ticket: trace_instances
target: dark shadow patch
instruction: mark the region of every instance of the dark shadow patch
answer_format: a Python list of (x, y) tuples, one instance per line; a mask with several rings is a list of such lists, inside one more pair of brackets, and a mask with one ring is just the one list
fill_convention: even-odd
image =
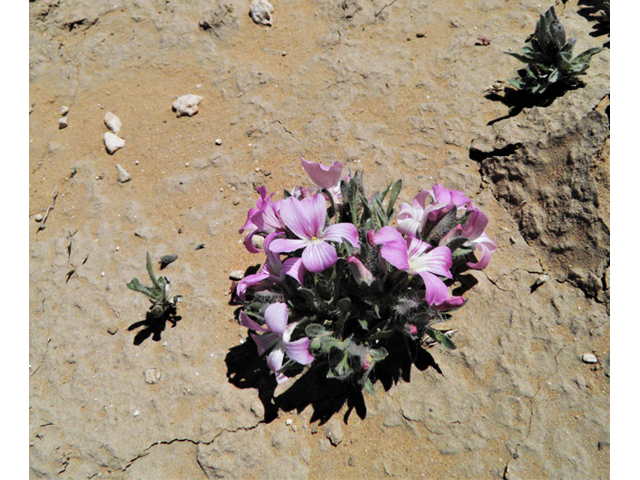
[(175, 306), (172, 306), (159, 315), (150, 310), (147, 312), (145, 320), (134, 323), (128, 327), (128, 331), (132, 331), (142, 327), (142, 329), (135, 336), (133, 341), (134, 345), (140, 345), (151, 336), (153, 341), (160, 341), (162, 333), (165, 329), (168, 321), (173, 329), (182, 318), (176, 314), (177, 312)]
[[(291, 379), (292, 385), (276, 398), (274, 394), (277, 384), (274, 376), (267, 366), (265, 357), (258, 355), (255, 343), (248, 336), (246, 342), (231, 349), (225, 358), (228, 382), (241, 389), (251, 388), (256, 389), (265, 411), (264, 423), (269, 423), (278, 417), (278, 411), (302, 413), (310, 405), (313, 411), (310, 423), (318, 421), (320, 425), (324, 424), (347, 405), (343, 420), (346, 425), (353, 411), (362, 419), (366, 419), (367, 409), (362, 389), (350, 379), (341, 380), (327, 377), (329, 364), (319, 365), (304, 372), (300, 377)], [(412, 364), (421, 371), (433, 368), (442, 375), (441, 370), (431, 354), (424, 349), (418, 342), (397, 331), (387, 342), (385, 346), (389, 353), (388, 357), (376, 364), (370, 378), (374, 385), (379, 379), (386, 392), (401, 380), (411, 382), (410, 373)]]
[[(500, 121), (516, 116), (526, 108), (541, 107), (547, 107), (553, 104), (554, 101), (562, 96), (569, 91), (577, 89), (585, 85), (582, 83), (572, 86), (562, 83), (549, 86), (544, 94), (533, 94), (526, 92), (520, 91), (507, 86), (502, 94), (491, 92), (485, 95), (488, 100), (500, 102), (509, 107), (509, 111), (507, 115), (489, 121), (486, 125), (492, 125)], [(521, 70), (518, 70), (519, 75)]]

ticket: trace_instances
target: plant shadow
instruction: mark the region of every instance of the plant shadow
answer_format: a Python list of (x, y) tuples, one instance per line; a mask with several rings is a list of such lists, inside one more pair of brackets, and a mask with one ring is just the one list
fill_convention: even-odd
[[(610, 35), (610, 22), (604, 11), (604, 0), (579, 0), (578, 3), (579, 8), (577, 13), (586, 19), (587, 21), (594, 22), (593, 29), (589, 35), (595, 38), (604, 35)], [(610, 42), (608, 41), (602, 45), (606, 48), (610, 48)]]
[(162, 339), (161, 334), (165, 330), (167, 322), (171, 323), (171, 327), (174, 328), (178, 322), (183, 318), (177, 315), (177, 311), (175, 306), (172, 306), (159, 315), (155, 314), (152, 310), (147, 311), (145, 319), (134, 323), (128, 327), (128, 331), (132, 331), (142, 327), (142, 328), (135, 336), (133, 342), (136, 346), (140, 345), (151, 336), (153, 341), (159, 341)]
[[(264, 422), (269, 423), (278, 417), (279, 410), (287, 412), (295, 411), (300, 413), (311, 405), (313, 411), (310, 423), (318, 421), (320, 425), (324, 424), (347, 405), (343, 420), (346, 425), (353, 411), (362, 419), (366, 418), (367, 411), (366, 404), (362, 389), (352, 381), (327, 378), (328, 365), (322, 365), (306, 370), (299, 378), (293, 379), (294, 383), (280, 395), (274, 396), (277, 385), (275, 377), (269, 369), (264, 358), (258, 355), (255, 343), (248, 336), (246, 341), (241, 345), (231, 348), (225, 359), (229, 382), (240, 389), (252, 388), (257, 390), (265, 412)], [(419, 343), (400, 333), (395, 333), (388, 341), (386, 345), (389, 355), (375, 366), (370, 378), (374, 384), (379, 380), (386, 392), (401, 380), (410, 382), (412, 364), (420, 371), (433, 368), (442, 375), (442, 372), (432, 356)]]
[(547, 107), (553, 104), (555, 100), (563, 96), (567, 92), (581, 87), (582, 85), (571, 86), (564, 84), (550, 86), (543, 94), (533, 94), (526, 92), (520, 91), (510, 87), (506, 87), (502, 93), (491, 92), (484, 95), (488, 100), (500, 102), (509, 108), (508, 114), (489, 121), (486, 125), (492, 125), (500, 121), (517, 116), (520, 113), (526, 108), (541, 107)]

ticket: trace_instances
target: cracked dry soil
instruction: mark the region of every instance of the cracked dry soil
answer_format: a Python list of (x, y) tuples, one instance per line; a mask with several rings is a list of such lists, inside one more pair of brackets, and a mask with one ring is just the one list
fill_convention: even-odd
[[(520, 64), (502, 52), (519, 50), (547, 5), (532, 1), (325, 0), (276, 2), (272, 28), (252, 23), (248, 1), (36, 0), (30, 2), (30, 280), (30, 478), (196, 479), (215, 478), (582, 478), (609, 478), (609, 110), (609, 49), (594, 57), (584, 88), (567, 92), (548, 106), (526, 108), (511, 118), (506, 105), (486, 97), (485, 88), (513, 76)], [(488, 233), (499, 247), (486, 271), (469, 273), (468, 305), (453, 315), (458, 350), (430, 349), (438, 369), (415, 367), (388, 390), (376, 383), (377, 394), (354, 406), (342, 397), (308, 403), (284, 403), (275, 411), (254, 386), (228, 380), (230, 351), (249, 362), (253, 349), (229, 304), (230, 273), (261, 262), (245, 250), (238, 230), (256, 199), (256, 185), (277, 192), (307, 182), (299, 157), (328, 164), (337, 159), (353, 170), (364, 169), (371, 192), (401, 177), (404, 183), (401, 202), (434, 183), (465, 191), (490, 217)], [(143, 324), (148, 300), (125, 286), (134, 277), (146, 279), (144, 264), (147, 250), (156, 264), (164, 254), (180, 256), (163, 270), (176, 294), (184, 295), (176, 321), (151, 331)], [(605, 43), (575, 0), (555, 6), (569, 36), (577, 37), (577, 52)], [(125, 147), (110, 155), (104, 150), (104, 115), (110, 110), (121, 119)], [(171, 107), (174, 98), (189, 93), (203, 96), (197, 115), (177, 118)], [(119, 184), (117, 164), (129, 172), (133, 180)], [(69, 107), (66, 128), (58, 129), (62, 105)], [(583, 353), (595, 353), (598, 364), (583, 363)], [(275, 391), (285, 399), (289, 383)]]

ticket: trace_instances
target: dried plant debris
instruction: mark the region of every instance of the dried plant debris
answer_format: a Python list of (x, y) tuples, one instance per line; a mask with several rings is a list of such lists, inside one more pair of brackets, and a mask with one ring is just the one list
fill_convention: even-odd
[(165, 255), (160, 258), (160, 269), (162, 270), (172, 263), (178, 259), (178, 255), (176, 254), (168, 254), (170, 255)]

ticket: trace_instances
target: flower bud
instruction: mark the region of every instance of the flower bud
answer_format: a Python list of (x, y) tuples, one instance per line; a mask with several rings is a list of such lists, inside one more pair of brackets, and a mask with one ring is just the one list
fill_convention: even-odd
[(353, 276), (358, 285), (362, 284), (363, 282), (369, 285), (376, 279), (371, 273), (357, 257), (352, 256), (347, 259)]

